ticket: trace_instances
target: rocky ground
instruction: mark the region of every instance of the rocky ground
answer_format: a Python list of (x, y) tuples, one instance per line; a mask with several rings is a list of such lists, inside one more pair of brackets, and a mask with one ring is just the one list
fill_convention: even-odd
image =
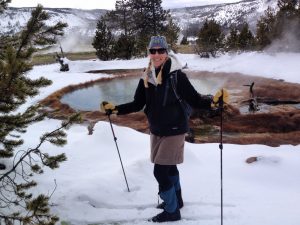
[[(300, 143), (300, 84), (289, 83), (282, 80), (278, 80), (252, 76), (243, 75), (238, 73), (219, 73), (192, 71), (186, 70), (188, 77), (201, 77), (207, 79), (218, 79), (220, 82), (220, 87), (225, 87), (230, 92), (230, 100), (229, 105), (225, 108), (223, 116), (223, 143), (246, 144), (263, 144), (271, 146), (277, 146), (283, 144), (289, 144), (296, 145)], [(197, 143), (218, 143), (220, 140), (220, 115), (212, 115), (195, 110), (190, 120), (191, 133), (187, 137), (187, 141), (193, 141)], [(100, 79), (100, 80), (79, 85), (74, 85), (66, 87), (56, 92), (49, 96), (41, 102), (48, 110), (50, 106), (49, 116), (62, 119), (76, 111), (60, 101), (60, 98), (65, 94), (73, 91), (76, 89), (89, 86), (96, 82), (100, 82), (109, 78)], [(128, 115), (120, 116), (111, 115), (111, 120), (116, 124), (129, 127), (145, 133), (149, 133), (146, 116), (141, 112)], [(92, 132), (93, 125), (100, 120), (107, 120), (107, 116), (98, 111), (88, 112), (81, 112), (83, 119), (88, 125), (89, 132)], [(136, 76), (141, 73), (141, 70), (118, 70), (114, 71), (88, 71), (91, 72), (106, 72), (113, 73), (116, 77), (131, 76)], [(252, 98), (250, 91), (250, 84), (254, 83), (252, 90), (258, 105), (259, 111), (249, 112), (248, 108)]]

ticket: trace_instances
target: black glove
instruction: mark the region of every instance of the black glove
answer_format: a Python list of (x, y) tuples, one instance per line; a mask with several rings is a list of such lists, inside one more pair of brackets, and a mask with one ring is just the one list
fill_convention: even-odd
[(117, 114), (118, 111), (115, 105), (109, 102), (105, 101), (103, 101), (100, 105), (100, 111), (105, 113), (106, 115)]

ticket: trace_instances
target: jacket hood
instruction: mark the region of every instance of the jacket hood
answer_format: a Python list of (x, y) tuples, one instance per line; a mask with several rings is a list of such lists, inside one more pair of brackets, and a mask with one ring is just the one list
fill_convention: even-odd
[[(177, 70), (181, 70), (182, 69), (182, 65), (174, 54), (169, 54), (168, 57), (167, 61), (166, 61), (164, 66), (162, 70), (164, 75), (162, 79), (166, 79), (169, 75), (171, 73)], [(147, 82), (151, 83), (156, 86), (157, 84), (157, 82), (155, 70), (154, 66), (152, 65), (149, 71), (145, 70), (142, 76), (142, 79), (146, 80), (146, 84)]]
[(169, 58), (171, 59), (171, 64), (170, 73), (176, 71), (176, 70), (180, 70), (182, 69), (182, 65), (181, 64), (177, 58), (174, 54), (169, 54)]

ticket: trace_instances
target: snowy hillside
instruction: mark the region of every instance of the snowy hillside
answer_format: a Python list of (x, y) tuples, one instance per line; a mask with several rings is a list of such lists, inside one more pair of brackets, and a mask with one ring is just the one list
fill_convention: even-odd
[[(68, 23), (68, 28), (66, 28), (66, 34), (74, 32), (86, 35), (94, 35), (97, 20), (108, 10), (97, 9), (93, 10), (69, 9), (59, 9), (45, 8), (45, 11), (47, 11), (51, 17), (48, 21), (51, 25), (59, 21)], [(2, 14), (0, 14), (0, 25), (1, 29), (0, 33), (15, 33), (21, 30), (22, 27), (25, 26), (31, 15), (31, 11), (35, 8), (9, 8)]]
[[(251, 28), (254, 30), (257, 20), (268, 6), (276, 7), (277, 0), (245, 0), (240, 2), (228, 4), (220, 4), (204, 6), (184, 8), (172, 9), (170, 11), (174, 21), (178, 23), (181, 28), (185, 28), (190, 23), (201, 23), (208, 18), (213, 18), (221, 24), (226, 27), (230, 24), (239, 24), (245, 21), (249, 22)], [(69, 26), (66, 30), (66, 35), (75, 33), (90, 37), (94, 35), (97, 21), (107, 10), (98, 9), (92, 10), (70, 9), (59, 9), (47, 8), (47, 10), (51, 16), (50, 23), (52, 24), (60, 20), (69, 24)], [(33, 8), (10, 8), (0, 15), (0, 25), (1, 29), (0, 33), (13, 33), (18, 32), (30, 17), (30, 13)]]
[[(50, 26), (60, 21), (64, 22), (68, 24), (68, 26), (65, 30), (65, 34), (59, 41), (65, 51), (73, 52), (80, 51), (92, 51), (93, 49), (91, 45), (92, 39), (94, 36), (97, 22), (100, 17), (105, 14), (107, 10), (97, 9), (93, 10), (71, 9), (58, 9), (46, 8), (45, 10), (50, 14), (50, 18), (47, 22)], [(1, 26), (0, 34), (3, 33), (9, 34), (18, 32), (24, 27), (31, 16), (31, 11), (35, 8), (10, 8), (0, 15), (0, 28)], [(60, 51), (58, 46), (49, 50), (50, 52)]]
[(181, 28), (185, 28), (188, 23), (201, 24), (207, 19), (214, 19), (225, 28), (229, 28), (231, 24), (239, 25), (244, 22), (248, 22), (251, 30), (255, 31), (256, 22), (264, 12), (268, 6), (275, 8), (278, 0), (245, 0), (236, 3), (218, 4), (214, 5), (194, 7), (178, 9), (171, 10), (171, 14), (175, 21), (179, 24)]

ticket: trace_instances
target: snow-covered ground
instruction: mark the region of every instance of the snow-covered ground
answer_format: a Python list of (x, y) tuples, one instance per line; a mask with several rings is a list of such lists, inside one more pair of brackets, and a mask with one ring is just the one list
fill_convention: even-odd
[[(97, 122), (93, 135), (89, 135), (86, 127), (82, 125), (74, 125), (68, 132), (68, 144), (61, 149), (51, 145), (45, 145), (43, 149), (54, 154), (64, 151), (69, 159), (56, 171), (45, 170), (44, 175), (36, 176), (39, 185), (34, 191), (51, 194), (54, 189), (56, 179), (57, 187), (51, 198), (52, 209), (62, 220), (72, 224), (151, 224), (145, 220), (155, 215), (161, 211), (156, 209), (158, 186), (152, 174), (153, 166), (149, 159), (149, 136), (129, 128), (113, 125), (130, 188), (128, 193), (109, 123), (105, 122)], [(300, 221), (300, 146), (285, 145), (275, 148), (259, 145), (237, 145), (225, 144), (223, 152), (224, 212), (224, 225), (298, 225)], [(167, 224), (194, 225), (215, 225), (220, 224), (220, 151), (217, 144), (195, 144), (185, 143), (185, 162), (179, 166), (185, 206), (181, 211), (182, 221)], [(236, 72), (285, 80), (291, 82), (300, 83), (299, 68), (300, 54), (290, 54), (284, 53), (272, 55), (253, 53), (247, 53), (236, 56), (226, 55), (216, 59), (201, 59), (195, 55), (177, 54), (183, 65), (187, 62), (190, 69), (195, 70), (221, 72)], [(42, 89), (40, 95), (27, 101), (27, 106), (35, 103), (61, 87), (95, 79), (109, 75), (101, 74), (88, 74), (83, 72), (95, 69), (106, 69), (141, 68), (147, 65), (148, 59), (136, 59), (128, 61), (70, 61), (70, 72), (59, 72), (59, 65), (55, 64), (43, 66), (35, 66), (29, 74), (31, 78), (45, 76), (53, 81), (53, 85)], [(51, 130), (59, 126), (60, 120), (47, 119), (29, 127), (28, 132), (24, 135), (25, 143), (24, 150), (37, 144), (41, 133)], [(248, 165), (245, 160), (252, 156), (258, 156), (260, 160)], [(99, 99), (100, 102), (106, 99)]]

